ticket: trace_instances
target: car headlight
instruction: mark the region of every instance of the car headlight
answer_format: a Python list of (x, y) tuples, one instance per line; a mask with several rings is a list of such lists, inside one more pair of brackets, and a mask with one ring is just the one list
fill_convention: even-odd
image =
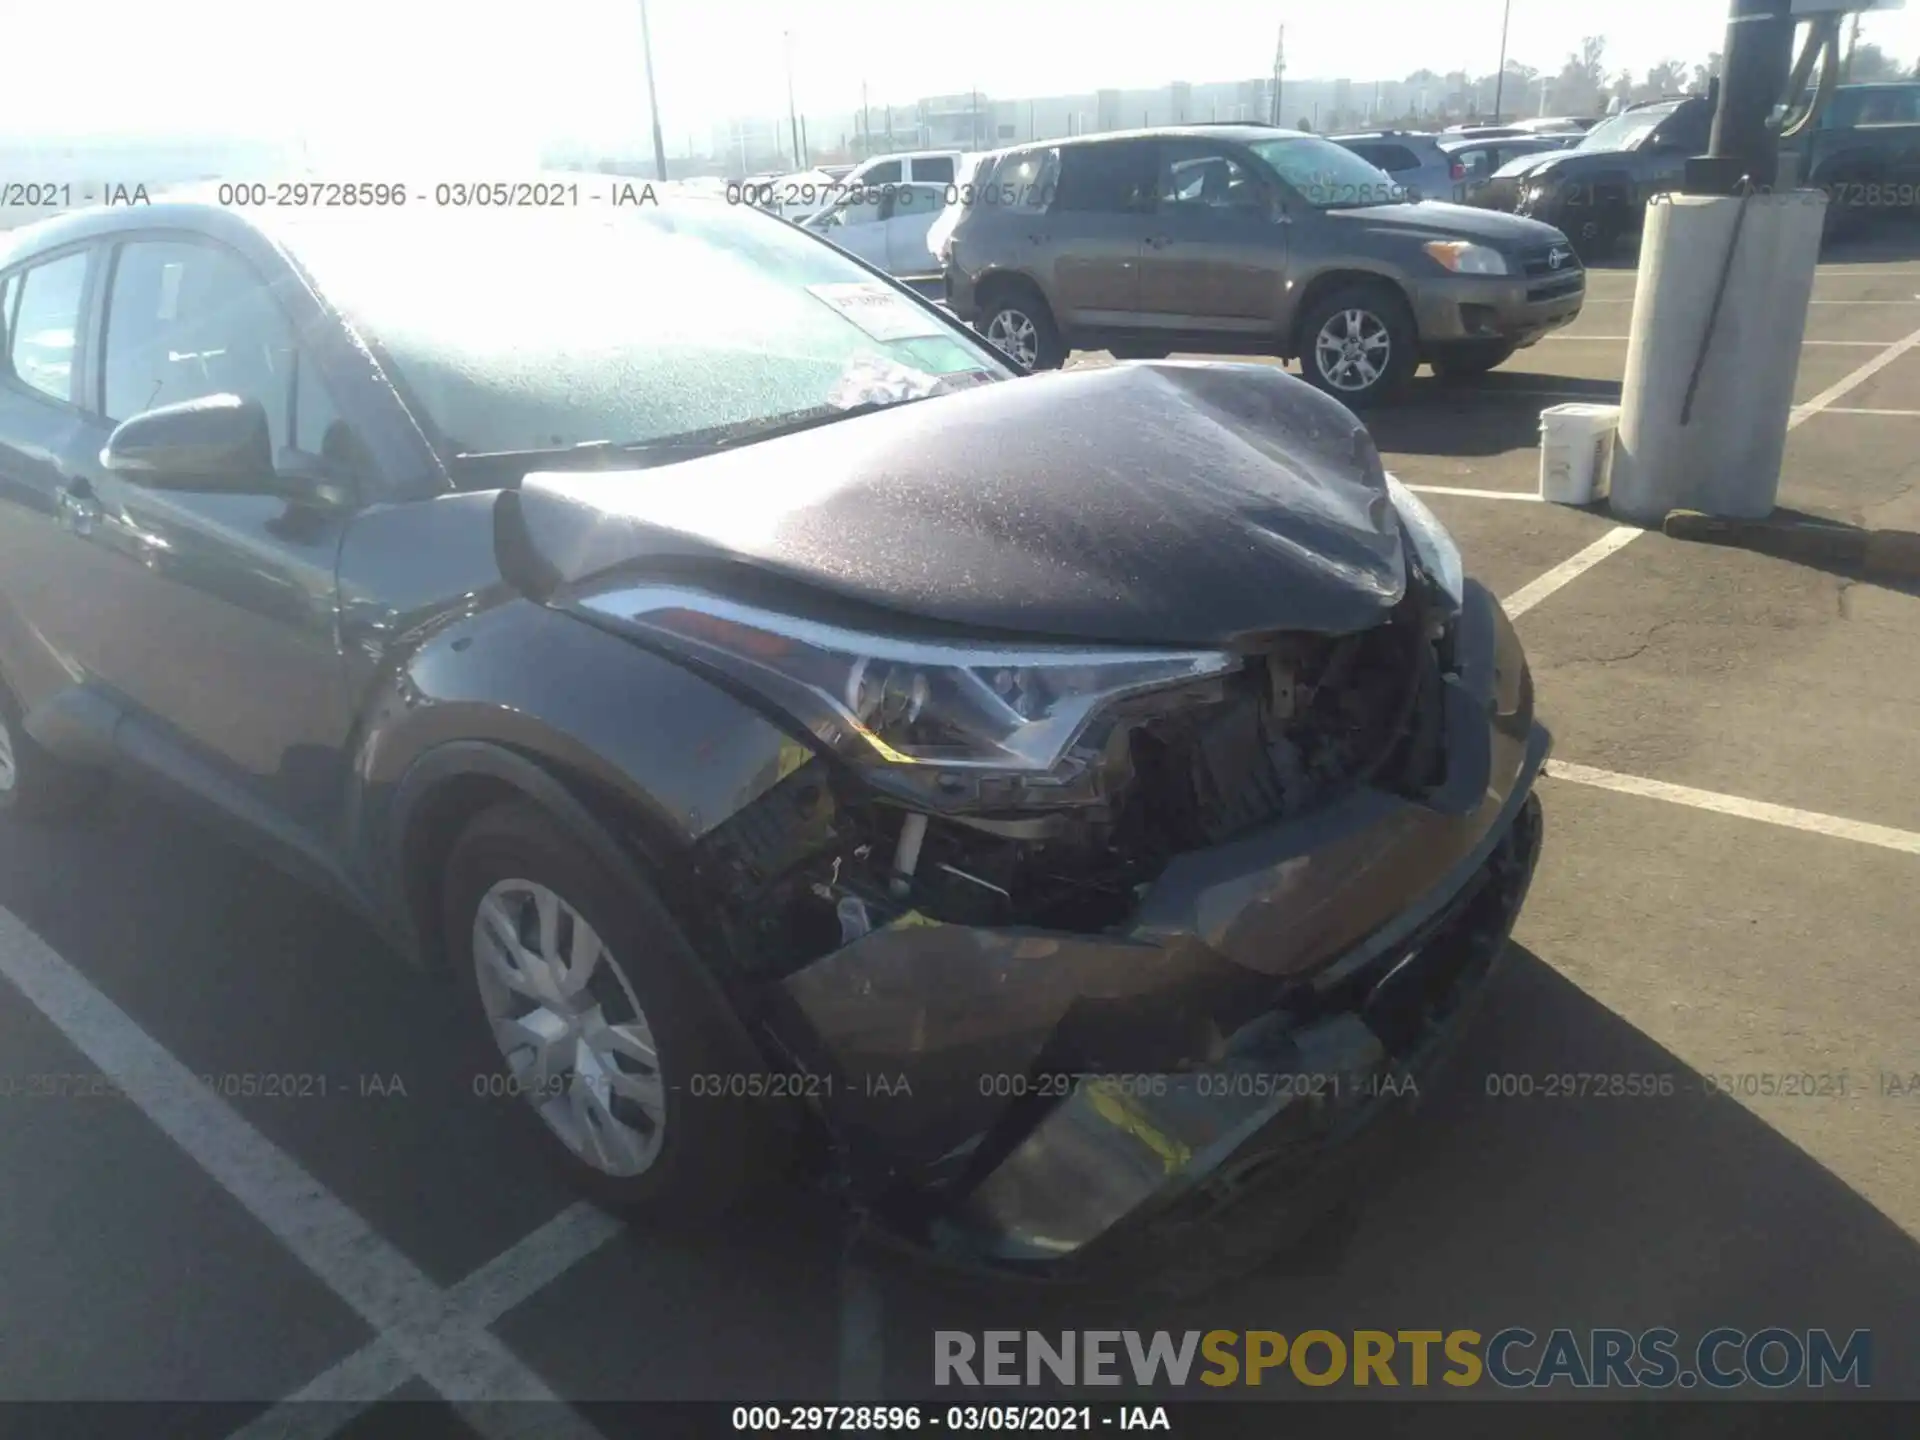
[(1456, 543), (1444, 526), (1420, 498), (1395, 477), (1388, 474), (1386, 481), (1388, 492), (1408, 533), (1411, 543), (1423, 569), (1429, 573), (1457, 608), (1464, 600), (1464, 568)]
[(1509, 273), (1506, 259), (1500, 252), (1485, 246), (1463, 241), (1432, 241), (1423, 247), (1428, 254), (1446, 269), (1455, 273), (1470, 275), (1504, 275)]
[(749, 687), (799, 722), (823, 744), (868, 767), (921, 767), (1041, 776), (1056, 769), (1099, 710), (1122, 697), (1224, 673), (1240, 662), (1221, 652), (1168, 650), (1115, 650), (930, 641), (873, 634), (783, 615), (678, 587), (650, 587), (585, 598), (582, 607), (656, 635), (676, 651)]

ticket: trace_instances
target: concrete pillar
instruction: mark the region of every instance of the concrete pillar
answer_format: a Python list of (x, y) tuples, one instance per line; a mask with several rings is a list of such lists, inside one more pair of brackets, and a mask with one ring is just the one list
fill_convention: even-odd
[[(1827, 201), (1819, 190), (1741, 197), (1674, 195), (1650, 206), (1641, 251), (1611, 489), (1611, 508), (1624, 519), (1655, 525), (1672, 509), (1690, 509), (1733, 518), (1764, 518), (1776, 506), (1781, 462)], [(1704, 362), (1694, 371), (1709, 330)]]

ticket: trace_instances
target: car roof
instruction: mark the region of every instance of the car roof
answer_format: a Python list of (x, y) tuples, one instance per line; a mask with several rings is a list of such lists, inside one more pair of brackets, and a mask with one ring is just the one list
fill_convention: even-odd
[(1076, 146), (1117, 141), (1177, 137), (1224, 139), (1245, 143), (1281, 138), (1325, 138), (1297, 130), (1250, 122), (1204, 122), (1186, 125), (1162, 126), (1110, 131), (1024, 143), (996, 153), (1021, 153), (1036, 149)]

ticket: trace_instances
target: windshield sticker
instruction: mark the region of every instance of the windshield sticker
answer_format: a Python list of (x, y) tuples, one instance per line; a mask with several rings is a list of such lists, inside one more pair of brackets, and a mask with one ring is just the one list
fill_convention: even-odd
[(947, 331), (941, 322), (907, 298), (881, 283), (857, 282), (849, 283), (819, 284), (807, 287), (810, 293), (839, 312), (875, 340), (892, 341), (945, 335)]

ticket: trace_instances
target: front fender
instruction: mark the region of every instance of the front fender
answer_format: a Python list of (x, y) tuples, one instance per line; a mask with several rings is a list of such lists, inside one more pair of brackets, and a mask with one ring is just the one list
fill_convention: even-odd
[(372, 699), (354, 759), (358, 805), (350, 823), (354, 852), (392, 915), (409, 918), (404, 853), (412, 821), (439, 786), (478, 774), (498, 779), (557, 809), (589, 792), (614, 805), (654, 856), (668, 862), (779, 780), (805, 749), (759, 712), (662, 656), (530, 601), (514, 599), (444, 625), (391, 672)]

